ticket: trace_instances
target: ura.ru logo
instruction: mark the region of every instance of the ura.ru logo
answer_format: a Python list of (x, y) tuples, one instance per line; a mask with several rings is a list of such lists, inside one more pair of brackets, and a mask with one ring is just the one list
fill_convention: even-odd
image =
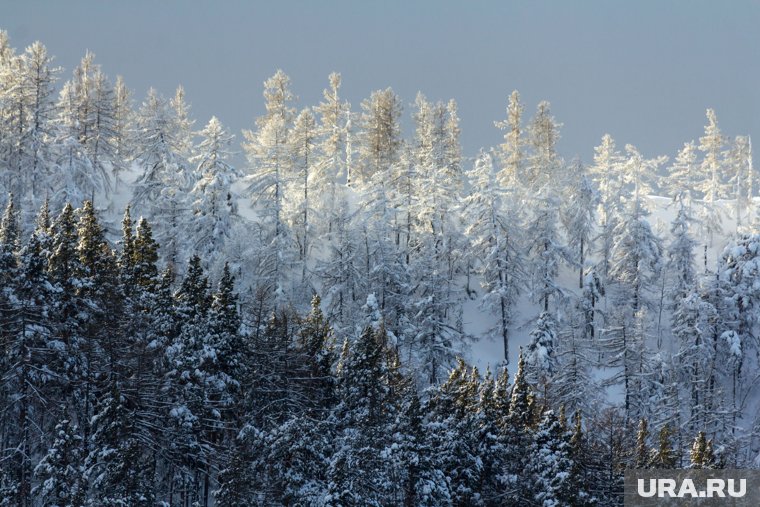
[(639, 478), (637, 488), (638, 495), (645, 498), (651, 498), (655, 497), (664, 498), (740, 498), (746, 495), (746, 479), (729, 479), (709, 478), (705, 479), (703, 488), (698, 488), (693, 479), (685, 478), (679, 482), (675, 479), (670, 478), (646, 479)]

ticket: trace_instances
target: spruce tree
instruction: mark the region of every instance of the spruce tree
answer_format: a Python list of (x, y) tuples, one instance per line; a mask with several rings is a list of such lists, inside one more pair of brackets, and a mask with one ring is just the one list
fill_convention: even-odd
[(678, 460), (677, 454), (673, 447), (671, 439), (673, 431), (668, 423), (662, 426), (658, 434), (658, 446), (654, 452), (653, 451), (651, 462), (652, 468), (661, 469), (672, 469), (676, 467)]
[(531, 496), (525, 500), (529, 502), (535, 502), (540, 505), (575, 505), (578, 492), (573, 490), (571, 476), (573, 465), (570, 455), (570, 445), (559, 421), (553, 411), (546, 411), (543, 416), (534, 434), (530, 445), (526, 473), (529, 483), (528, 491)]
[(87, 485), (84, 474), (84, 459), (82, 455), (83, 445), (78, 426), (74, 424), (66, 418), (55, 425), (55, 438), (50, 448), (35, 468), (35, 475), (41, 482), (32, 492), (35, 497), (41, 500), (47, 505), (60, 505), (64, 507), (82, 507), (86, 505), (87, 493)]
[(636, 445), (633, 466), (634, 468), (639, 469), (649, 468), (650, 462), (650, 452), (647, 441), (649, 436), (648, 424), (646, 419), (640, 419), (636, 439)]

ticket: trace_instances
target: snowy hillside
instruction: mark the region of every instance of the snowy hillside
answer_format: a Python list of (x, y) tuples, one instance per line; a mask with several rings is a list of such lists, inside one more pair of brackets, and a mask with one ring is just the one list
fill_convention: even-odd
[[(519, 494), (515, 505), (620, 505), (622, 472), (632, 468), (757, 467), (760, 462), (760, 220), (750, 139), (723, 135), (714, 111), (708, 108), (704, 136), (683, 146), (675, 157), (649, 157), (604, 135), (589, 166), (562, 158), (555, 145), (561, 130), (547, 101), (527, 121), (518, 91), (508, 96), (503, 143), (467, 159), (461, 152), (457, 102), (430, 102), (420, 92), (411, 108), (412, 136), (402, 136), (403, 100), (390, 88), (374, 91), (356, 109), (341, 98), (341, 74), (332, 73), (319, 105), (298, 104), (281, 69), (264, 83), (265, 113), (237, 138), (216, 117), (197, 125), (182, 86), (168, 99), (152, 88), (139, 105), (121, 77), (111, 82), (89, 52), (65, 83), (41, 42), (18, 53), (0, 31), (0, 183), (5, 211), (0, 222), (0, 505), (456, 505), (500, 505)], [(232, 153), (242, 149), (245, 167), (232, 167)]]

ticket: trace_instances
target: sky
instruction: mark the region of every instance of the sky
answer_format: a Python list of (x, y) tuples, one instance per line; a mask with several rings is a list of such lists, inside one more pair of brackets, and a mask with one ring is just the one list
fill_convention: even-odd
[(684, 142), (701, 136), (708, 106), (716, 110), (720, 127), (727, 136), (760, 134), (760, 1), (667, 0), (495, 1), (406, 0), (234, 1), (161, 0), (85, 1), (0, 0), (0, 28), (8, 31), (13, 45), (19, 50), (40, 39), (64, 69), (65, 80), (88, 48), (109, 76), (122, 75), (139, 103), (151, 85), (169, 97), (179, 83), (183, 85), (199, 130), (214, 114), (240, 139), (240, 129), (253, 128), (253, 119), (263, 113), (262, 82), (280, 68), (289, 75), (300, 107), (318, 104), (331, 71), (343, 74), (342, 93), (356, 111), (373, 90), (392, 87), (405, 103), (405, 124), (409, 130), (411, 106), (418, 90), (434, 101), (454, 98), (459, 104), (464, 155), (474, 156), (479, 148), (497, 145), (502, 137), (493, 122), (504, 118), (508, 95), (516, 88), (522, 96), (526, 118), (532, 116), (538, 101), (548, 100), (562, 128), (558, 151), (568, 159), (577, 155), (588, 164), (603, 134), (611, 133), (620, 148), (631, 142), (647, 156), (674, 155)]

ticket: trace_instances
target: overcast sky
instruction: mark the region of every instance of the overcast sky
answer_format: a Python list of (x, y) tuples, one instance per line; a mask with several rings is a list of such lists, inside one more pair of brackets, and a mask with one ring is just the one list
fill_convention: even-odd
[(621, 148), (627, 143), (635, 144), (648, 156), (666, 154), (672, 157), (683, 142), (700, 136), (707, 106), (715, 109), (724, 134), (758, 134), (760, 81), (760, 2), (699, 0), (667, 1), (434, 1), (218, 1), (0, 1), (0, 27), (9, 31), (14, 46), (20, 49), (40, 39), (65, 69), (65, 79), (88, 48), (111, 77), (121, 74), (140, 101), (150, 85), (170, 96), (178, 83), (184, 86), (199, 128), (214, 114), (237, 135), (263, 112), (262, 82), (279, 67), (289, 75), (300, 106), (317, 104), (331, 70), (343, 73), (343, 94), (357, 111), (361, 100), (373, 90), (391, 86), (405, 102), (405, 124), (418, 89), (434, 100), (456, 99), (460, 109), (463, 146), (466, 156), (500, 141), (500, 133), (492, 123), (503, 118), (510, 91), (519, 89), (529, 117), (540, 99), (550, 100), (556, 119), (563, 124), (560, 150), (566, 158), (577, 154), (588, 162), (603, 133), (610, 132)]

